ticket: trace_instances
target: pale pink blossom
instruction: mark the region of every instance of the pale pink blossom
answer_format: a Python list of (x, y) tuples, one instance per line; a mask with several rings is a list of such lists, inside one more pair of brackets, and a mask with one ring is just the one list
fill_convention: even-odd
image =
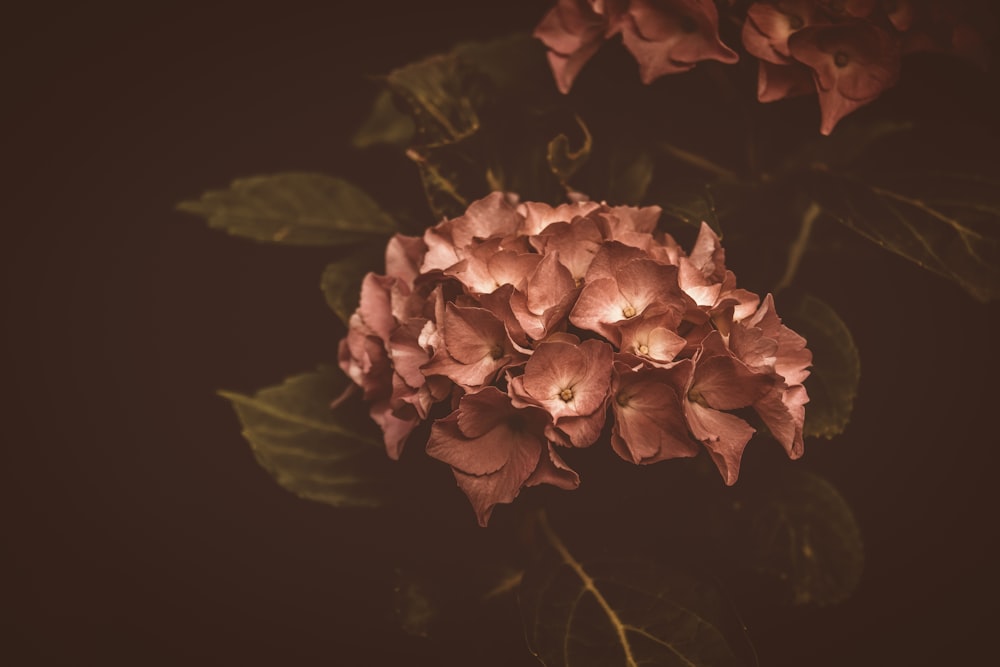
[(673, 458), (696, 456), (700, 450), (697, 442), (690, 435), (685, 421), (684, 402), (693, 364), (690, 360), (684, 360), (670, 369), (640, 367), (636, 369), (624, 363), (616, 363), (611, 403), (615, 419), (611, 437), (612, 447), (621, 458), (637, 464), (649, 464)]
[(647, 85), (663, 75), (687, 71), (701, 61), (714, 60), (731, 64), (738, 60), (737, 54), (720, 41), (718, 30), (719, 16), (713, 0), (558, 0), (535, 29), (534, 36), (542, 41), (548, 49), (547, 57), (559, 90), (567, 94), (581, 70), (606, 40), (620, 33), (625, 47), (637, 61), (641, 81)]
[[(589, 446), (597, 439), (605, 423), (606, 406), (611, 380), (613, 349), (606, 343), (595, 340), (580, 341), (573, 336), (560, 340), (541, 341), (523, 367), (523, 374), (509, 379), (509, 392), (516, 405), (535, 405), (547, 411), (553, 421), (554, 428), (565, 436), (566, 444), (581, 447)], [(562, 440), (557, 433), (552, 439)]]
[(701, 61), (714, 60), (731, 65), (738, 61), (738, 55), (720, 40), (718, 32), (719, 16), (713, 0), (630, 0), (626, 20), (622, 27), (623, 42), (639, 64), (641, 82), (648, 84), (664, 75), (688, 71)]
[(737, 480), (743, 450), (755, 431), (736, 411), (754, 409), (791, 458), (801, 457), (808, 367), (812, 359), (803, 339), (780, 323), (772, 301), (738, 288), (718, 236), (704, 224), (689, 254), (671, 236), (658, 231), (659, 207), (616, 207), (585, 201), (554, 207), (496, 193), (472, 204), (464, 215), (435, 225), (420, 238), (395, 236), (386, 247), (386, 275), (368, 274), (362, 282), (360, 302), (339, 345), (340, 367), (363, 392), (372, 419), (381, 427), (388, 456), (396, 460), (420, 423), (434, 418), (437, 403), (450, 403), (452, 414), (433, 423), (426, 453), (449, 464), (483, 526), (497, 504), (511, 502), (524, 487), (543, 483), (574, 489), (580, 479), (557, 455), (558, 447), (588, 447), (610, 432), (610, 446), (624, 460), (642, 464), (695, 455), (703, 445), (729, 485)]
[(776, 382), (772, 375), (755, 372), (733, 356), (717, 330), (706, 337), (699, 352), (694, 359), (695, 367), (686, 395), (685, 414), (692, 433), (705, 446), (727, 485), (733, 485), (737, 479), (744, 449), (755, 431), (747, 422), (728, 411), (749, 407), (768, 394)]
[(507, 396), (494, 387), (488, 387), (479, 392), (463, 396), (456, 411), (434, 423), (426, 450), (429, 455), (451, 465), (458, 484), (470, 499), (480, 525), (486, 526), (496, 505), (513, 501), (524, 486), (545, 483), (569, 490), (579, 485), (579, 478), (558, 456), (542, 434), (549, 418), (545, 411), (534, 407), (514, 408)]
[(874, 100), (897, 81), (901, 64), (901, 41), (898, 36), (881, 27), (867, 21), (854, 21), (831, 26), (817, 26), (804, 28), (790, 38), (789, 47), (794, 58), (812, 69), (820, 102), (822, 116), (821, 133), (828, 136), (841, 119), (858, 108)]

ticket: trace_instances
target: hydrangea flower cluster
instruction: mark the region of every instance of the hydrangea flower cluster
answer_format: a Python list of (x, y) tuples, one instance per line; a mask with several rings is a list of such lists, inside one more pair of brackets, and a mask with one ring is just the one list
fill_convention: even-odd
[(812, 359), (805, 340), (781, 323), (772, 301), (737, 287), (717, 236), (703, 223), (690, 255), (669, 235), (656, 231), (660, 207), (615, 207), (588, 201), (557, 206), (528, 202), (497, 192), (471, 204), (464, 215), (441, 222), (418, 237), (397, 235), (387, 243), (385, 276), (369, 273), (363, 280), (360, 302), (339, 349), (339, 363), (370, 403), (370, 414), (382, 429), (389, 457), (398, 458), (410, 433), (440, 402), (450, 413), (433, 422), (426, 452), (451, 466), (458, 484), (472, 503), (480, 524), (485, 526), (496, 504), (512, 502), (523, 487), (547, 483), (568, 490), (579, 485), (579, 476), (561, 458), (558, 451), (607, 441), (620, 457), (637, 465), (696, 455), (705, 446), (727, 485), (737, 481), (742, 454), (755, 429), (733, 411), (752, 408), (792, 459), (803, 455), (804, 404), (809, 400), (803, 385)]
[[(977, 24), (969, 0), (765, 0), (751, 3), (742, 24), (742, 42), (748, 53), (758, 58), (758, 100), (765, 103), (799, 95), (818, 93), (821, 113), (821, 133), (828, 136), (843, 117), (880, 96), (898, 80), (903, 54), (926, 51), (945, 53), (967, 58), (985, 69), (989, 59), (988, 44)], [(548, 60), (560, 92), (568, 93), (581, 69), (606, 41), (619, 33), (625, 46), (639, 63), (641, 81), (647, 85), (661, 76), (690, 70), (698, 61), (713, 60), (729, 64), (737, 62), (738, 55), (719, 38), (719, 14), (714, 0), (559, 0), (535, 28), (534, 36), (546, 44)]]
[(822, 117), (821, 132), (828, 136), (842, 117), (875, 99), (898, 80), (903, 54), (922, 51), (949, 53), (965, 57), (984, 67), (988, 58), (986, 42), (967, 16), (963, 4), (954, 0), (900, 0), (892, 2), (873, 0), (777, 0), (770, 2), (755, 2), (748, 8), (742, 36), (746, 50), (759, 59), (758, 80), (758, 100), (768, 102), (803, 94), (818, 93)]
[(599, 49), (605, 40), (621, 34), (624, 44), (639, 64), (641, 81), (646, 84), (664, 75), (690, 70), (698, 62), (710, 59), (733, 64), (738, 60), (737, 54), (720, 41), (718, 30), (719, 16), (713, 0), (558, 0), (556, 6), (546, 14), (533, 33), (548, 47), (548, 59), (560, 92), (567, 93), (584, 65)]

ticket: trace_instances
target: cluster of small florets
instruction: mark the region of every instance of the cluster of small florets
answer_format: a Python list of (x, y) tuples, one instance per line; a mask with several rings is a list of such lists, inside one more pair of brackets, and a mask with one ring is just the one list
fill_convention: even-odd
[(959, 55), (985, 67), (988, 59), (986, 42), (972, 21), (968, 3), (957, 0), (901, 0), (894, 2), (881, 2), (877, 0), (783, 0), (753, 3), (748, 9), (742, 35), (746, 50), (759, 59), (758, 98), (764, 103), (802, 94), (818, 93), (822, 117), (821, 132), (829, 135), (841, 118), (878, 97), (899, 79), (903, 54), (926, 51)]
[[(822, 118), (820, 132), (830, 134), (841, 118), (875, 99), (897, 82), (904, 54), (926, 51), (958, 55), (986, 67), (988, 60), (987, 43), (976, 20), (975, 2), (968, 0), (766, 0), (751, 3), (743, 19), (742, 42), (748, 53), (759, 59), (758, 99), (764, 103), (804, 94), (818, 93)], [(719, 13), (714, 0), (559, 0), (535, 28), (534, 35), (548, 47), (548, 58), (558, 89), (567, 94), (586, 63), (595, 55), (605, 41), (617, 35), (639, 64), (640, 79), (647, 84), (662, 76), (688, 71), (699, 62), (713, 60), (732, 65), (739, 56), (719, 39)]]
[(361, 389), (382, 432), (389, 457), (398, 458), (409, 435), (440, 403), (453, 411), (433, 422), (426, 453), (448, 464), (484, 526), (497, 503), (510, 503), (523, 487), (546, 483), (569, 490), (579, 485), (579, 477), (560, 457), (559, 450), (607, 442), (621, 458), (639, 465), (695, 455), (705, 446), (727, 485), (736, 482), (743, 451), (755, 428), (731, 411), (751, 407), (792, 458), (802, 456), (806, 376), (812, 359), (804, 339), (780, 323), (772, 301), (736, 287), (735, 275), (726, 269), (720, 239), (704, 223), (689, 255), (669, 235), (655, 231), (662, 210), (580, 202), (553, 207), (496, 193), (472, 204), (463, 216), (441, 222), (419, 237), (395, 236), (386, 247), (386, 275), (368, 274), (339, 352), (340, 366)]

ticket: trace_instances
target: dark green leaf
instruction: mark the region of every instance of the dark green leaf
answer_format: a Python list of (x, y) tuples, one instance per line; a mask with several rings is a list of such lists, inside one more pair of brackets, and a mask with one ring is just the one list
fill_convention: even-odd
[(740, 500), (735, 504), (737, 540), (731, 551), (739, 567), (761, 578), (781, 603), (799, 605), (809, 603), (824, 605), (843, 601), (851, 595), (859, 583), (864, 567), (864, 552), (859, 528), (847, 502), (829, 482), (793, 464), (775, 471), (769, 479), (743, 479), (736, 488)]
[(478, 165), (465, 153), (461, 144), (447, 145), (420, 149), (412, 148), (405, 153), (417, 167), (431, 211), (438, 220), (455, 217), (463, 213), (471, 201), (485, 194), (485, 173), (481, 173), (482, 165)]
[(557, 95), (550, 71), (545, 62), (545, 45), (527, 33), (518, 33), (485, 42), (470, 42), (457, 45), (452, 53), (475, 74), (466, 81), (474, 100), (478, 104), (503, 98), (517, 98), (520, 103), (529, 106), (547, 103), (547, 99)]
[(382, 257), (380, 248), (378, 253), (372, 251), (360, 252), (327, 265), (321, 277), (320, 286), (328, 305), (346, 325), (359, 303), (361, 284), (366, 273), (380, 269), (379, 263)]
[(398, 98), (409, 112), (415, 124), (415, 144), (421, 146), (433, 146), (455, 142), (474, 133), (479, 127), (479, 119), (463, 86), (464, 75), (459, 62), (453, 55), (446, 54), (432, 57), (391, 71), (386, 80), (389, 88)]
[(646, 194), (653, 176), (654, 166), (654, 160), (648, 151), (643, 149), (632, 151), (621, 149), (614, 152), (611, 157), (609, 165), (610, 171), (607, 186), (607, 200), (614, 205), (639, 205)]
[(721, 238), (722, 232), (717, 213), (715, 199), (712, 186), (704, 183), (700, 184), (679, 182), (667, 189), (662, 202), (658, 202), (663, 209), (665, 214), (685, 224), (698, 228), (705, 221)]
[(696, 579), (676, 569), (660, 565), (636, 556), (617, 558), (607, 556), (584, 559), (574, 555), (543, 519), (542, 526), (547, 546), (540, 560), (527, 570), (519, 593), (529, 648), (548, 667), (637, 667), (644, 665), (699, 667), (748, 664), (729, 641), (747, 642), (742, 626), (714, 586)]
[(379, 144), (384, 144), (403, 149), (411, 144), (415, 130), (415, 126), (412, 118), (398, 110), (394, 102), (392, 92), (388, 89), (383, 89), (376, 98), (373, 107), (368, 117), (353, 138), (352, 143), (360, 149)]
[(796, 168), (808, 167), (817, 163), (835, 167), (849, 167), (865, 157), (875, 145), (887, 138), (908, 133), (914, 129), (914, 123), (894, 120), (875, 120), (868, 122), (850, 122), (840, 125), (831, 136), (818, 136), (804, 145), (802, 150), (794, 152), (788, 159), (784, 169), (788, 170)]
[(206, 217), (211, 228), (223, 230), (233, 235), (260, 241), (305, 246), (313, 245), (330, 246), (350, 244), (390, 235), (395, 231), (395, 222), (367, 194), (346, 181), (321, 174), (307, 173), (283, 173), (274, 175), (245, 178), (234, 181), (228, 190), (206, 192), (199, 200), (181, 202), (177, 208)]
[(339, 369), (325, 365), (316, 372), (293, 376), (280, 385), (261, 390), (252, 397), (229, 391), (219, 391), (220, 395), (230, 400), (243, 426), (243, 432), (260, 464), (271, 473), (279, 484), (298, 496), (340, 507), (373, 507), (385, 504), (389, 497), (395, 465), (386, 455), (377, 426), (367, 418), (367, 408), (356, 394), (332, 411), (331, 402), (342, 395), (350, 382)]
[(877, 184), (853, 179), (822, 170), (811, 171), (807, 184), (810, 193), (825, 211), (850, 228), (881, 246), (955, 282), (977, 299), (985, 301), (995, 298), (1000, 294), (1000, 179), (977, 175), (952, 173), (881, 174)]
[(547, 144), (547, 162), (552, 172), (564, 187), (569, 188), (568, 182), (577, 171), (588, 161), (592, 148), (592, 137), (586, 125), (577, 115), (575, 118), (582, 132), (583, 139), (578, 148), (574, 149), (570, 148), (570, 138), (564, 133), (558, 135)]
[(796, 332), (806, 338), (808, 348), (813, 352), (813, 364), (810, 375), (804, 383), (811, 401), (806, 405), (806, 416), (803, 435), (831, 438), (843, 432), (850, 419), (860, 378), (860, 358), (852, 336), (846, 325), (831, 307), (819, 299), (806, 294), (793, 308), (783, 313), (785, 323)]

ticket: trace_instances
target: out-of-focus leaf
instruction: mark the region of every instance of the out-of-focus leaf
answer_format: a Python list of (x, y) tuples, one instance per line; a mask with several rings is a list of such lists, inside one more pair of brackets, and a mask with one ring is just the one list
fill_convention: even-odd
[(324, 294), (327, 303), (337, 316), (347, 325), (359, 302), (361, 285), (366, 272), (378, 270), (382, 256), (380, 247), (378, 252), (370, 251), (353, 254), (330, 264), (324, 269), (320, 282), (320, 287)]
[(393, 590), (393, 617), (403, 632), (411, 636), (429, 638), (440, 621), (442, 601), (441, 582), (417, 572), (398, 568), (395, 572), (395, 584)]
[(178, 204), (178, 209), (205, 217), (210, 227), (222, 230), (234, 235), (259, 241), (304, 246), (336, 246), (372, 240), (390, 235), (396, 231), (395, 222), (364, 191), (341, 179), (314, 173), (282, 173), (234, 180), (229, 190), (208, 191), (198, 200), (186, 201)]
[(412, 117), (399, 111), (395, 105), (392, 92), (388, 89), (384, 89), (377, 95), (372, 109), (369, 115), (352, 139), (353, 144), (359, 148), (366, 148), (375, 145), (384, 144), (403, 149), (411, 144), (416, 129)]
[(648, 150), (641, 149), (634, 151), (617, 150), (611, 157), (609, 163), (609, 173), (607, 187), (607, 201), (615, 205), (639, 205), (646, 194), (652, 180), (654, 171), (654, 161)]
[(742, 626), (715, 586), (673, 568), (634, 556), (619, 558), (607, 556), (585, 559), (574, 555), (543, 519), (542, 526), (547, 545), (539, 560), (526, 571), (519, 594), (529, 648), (548, 667), (637, 667), (647, 665), (695, 667), (753, 664), (740, 656), (732, 642), (748, 644)]
[[(516, 191), (525, 198), (549, 199), (549, 189), (562, 194), (546, 163), (545, 145), (554, 133), (546, 133), (545, 114), (551, 112), (554, 91), (544, 60), (544, 47), (529, 35), (519, 34), (491, 41), (460, 44), (451, 51), (396, 70), (387, 75), (386, 82), (400, 104), (400, 108), (412, 117), (416, 128), (407, 155), (414, 162), (424, 186), (432, 212), (439, 218), (460, 215), (470, 202), (497, 188)], [(540, 151), (525, 143), (528, 139), (540, 143)], [(542, 138), (532, 136), (542, 131)]]
[(783, 312), (783, 319), (787, 325), (806, 339), (808, 348), (813, 352), (813, 363), (810, 375), (804, 383), (811, 401), (806, 405), (806, 417), (803, 431), (804, 435), (831, 438), (843, 432), (850, 420), (860, 378), (860, 360), (859, 353), (849, 329), (833, 309), (823, 301), (810, 295), (806, 295), (792, 308)]
[(739, 499), (735, 505), (735, 541), (731, 552), (738, 567), (759, 577), (778, 601), (794, 605), (809, 604), (826, 605), (846, 600), (858, 586), (864, 567), (864, 551), (859, 527), (847, 502), (829, 482), (793, 464), (774, 471), (768, 479), (743, 479), (735, 489)]
[(557, 95), (548, 68), (544, 66), (546, 47), (528, 33), (518, 33), (485, 42), (468, 42), (457, 45), (452, 53), (476, 75), (466, 81), (471, 90), (472, 98), (476, 103), (487, 103), (498, 98), (518, 97), (520, 103), (530, 106), (542, 104)]
[(564, 187), (569, 188), (568, 182), (586, 162), (590, 156), (592, 148), (592, 137), (585, 123), (579, 116), (575, 116), (576, 121), (582, 132), (583, 140), (579, 148), (574, 149), (570, 148), (570, 138), (564, 133), (560, 134), (549, 142), (547, 148), (547, 162), (552, 172)]
[(676, 183), (667, 189), (662, 201), (657, 203), (663, 208), (665, 214), (683, 223), (697, 228), (705, 221), (721, 238), (722, 232), (717, 213), (713, 187), (706, 183)]
[(388, 503), (395, 464), (387, 457), (378, 428), (367, 416), (367, 410), (357, 393), (331, 411), (330, 404), (344, 393), (350, 382), (338, 368), (323, 365), (315, 372), (290, 377), (280, 385), (260, 390), (253, 397), (229, 391), (218, 392), (231, 402), (243, 426), (243, 434), (250, 444), (257, 460), (284, 488), (301, 497), (340, 507), (375, 507)]
[(916, 126), (911, 122), (884, 119), (867, 122), (843, 122), (831, 136), (816, 135), (813, 140), (805, 145), (803, 149), (790, 155), (784, 167), (787, 170), (821, 164), (836, 168), (850, 167), (866, 156), (873, 146), (884, 139), (910, 132)]
[(862, 181), (821, 170), (813, 170), (806, 181), (809, 192), (825, 211), (848, 227), (881, 246), (957, 283), (977, 300), (988, 301), (1000, 295), (1000, 178), (973, 174), (947, 173), (881, 174), (876, 182)]
[(389, 88), (403, 103), (408, 110), (415, 124), (414, 145), (431, 146), (452, 143), (472, 134), (479, 128), (479, 119), (468, 96), (463, 89), (464, 75), (462, 65), (452, 54), (434, 56), (392, 71), (385, 79)]
[(485, 176), (477, 173), (481, 168), (464, 150), (462, 144), (454, 145), (447, 144), (436, 147), (423, 149), (412, 148), (407, 151), (407, 156), (416, 166), (423, 184), (429, 207), (437, 219), (450, 218), (460, 215), (475, 198), (484, 194), (478, 191)]

